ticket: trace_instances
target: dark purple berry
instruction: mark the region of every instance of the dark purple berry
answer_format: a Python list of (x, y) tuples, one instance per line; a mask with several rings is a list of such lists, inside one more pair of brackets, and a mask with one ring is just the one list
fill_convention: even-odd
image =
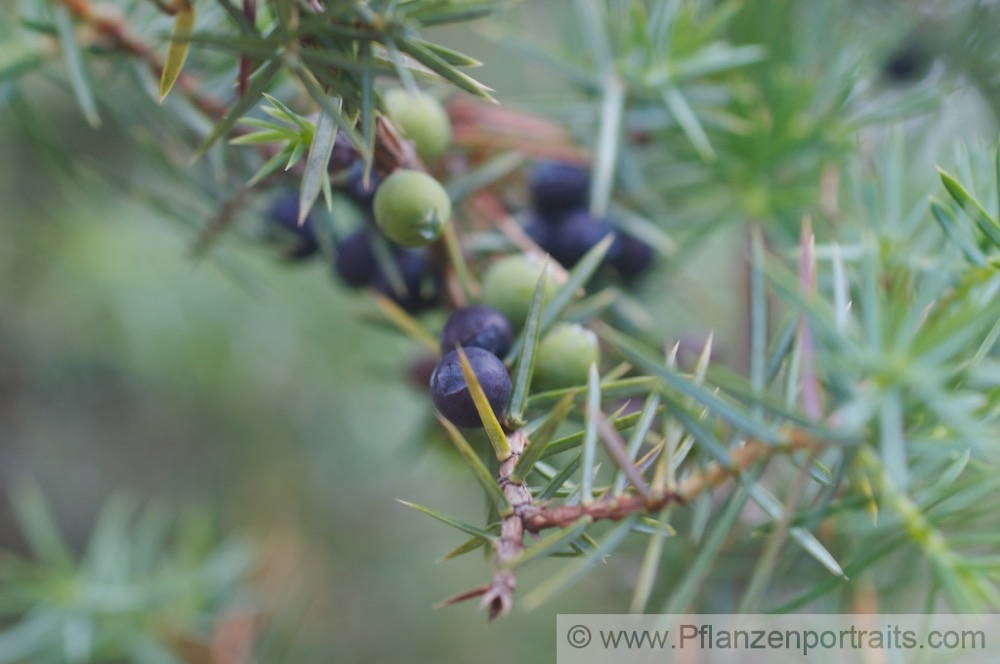
[(618, 253), (610, 263), (626, 281), (634, 279), (651, 266), (654, 257), (652, 248), (644, 242), (633, 236), (620, 233), (620, 245)]
[(311, 215), (307, 216), (302, 225), (298, 225), (299, 202), (297, 193), (289, 192), (280, 196), (273, 204), (269, 214), (270, 220), (277, 233), (272, 233), (279, 242), (287, 245), (285, 255), (291, 259), (300, 259), (308, 257), (315, 253), (319, 247), (312, 220)]
[(372, 247), (372, 242), (369, 232), (365, 230), (360, 230), (349, 236), (338, 244), (335, 266), (336, 272), (347, 285), (358, 288), (371, 284), (378, 273), (378, 267)]
[(409, 365), (407, 375), (409, 381), (412, 386), (421, 391), (429, 391), (430, 379), (437, 365), (439, 358), (437, 354), (426, 353), (414, 358)]
[(372, 234), (377, 231), (362, 229), (350, 235), (338, 244), (336, 261), (334, 266), (337, 273), (347, 285), (358, 288), (370, 285), (408, 311), (415, 312), (425, 309), (436, 304), (440, 291), (440, 281), (432, 271), (425, 255), (421, 252), (407, 251), (390, 244), (391, 254), (404, 286), (403, 293), (397, 293), (376, 259)]
[(910, 40), (901, 45), (897, 50), (892, 53), (884, 64), (882, 69), (884, 77), (896, 83), (912, 83), (924, 78), (929, 71), (933, 62), (933, 58), (928, 49), (915, 40)]
[(328, 171), (334, 173), (342, 171), (353, 166), (358, 160), (359, 154), (349, 138), (343, 132), (338, 132), (335, 141), (328, 164)]
[(620, 250), (620, 241), (614, 228), (608, 221), (593, 218), (586, 209), (582, 208), (567, 215), (557, 226), (553, 227), (549, 250), (550, 254), (567, 269), (573, 267), (588, 251), (609, 234), (616, 233), (616, 238), (605, 257), (606, 263), (615, 263)]
[(381, 181), (378, 175), (371, 173), (368, 186), (364, 185), (364, 167), (362, 162), (357, 161), (351, 168), (341, 187), (345, 194), (350, 198), (364, 211), (371, 212), (373, 207), (373, 202), (376, 190)]
[(589, 171), (585, 166), (557, 161), (547, 161), (537, 164), (531, 179), (531, 194), (536, 209), (546, 213), (578, 207), (586, 205), (589, 192)]
[(404, 290), (402, 294), (397, 293), (386, 275), (379, 271), (373, 283), (374, 288), (391, 299), (408, 312), (415, 313), (433, 307), (438, 301), (441, 290), (440, 278), (434, 273), (426, 256), (421, 252), (400, 250), (396, 255), (397, 267), (403, 282)]
[(551, 253), (553, 230), (551, 223), (541, 216), (536, 214), (531, 217), (523, 228), (525, 234), (533, 240), (537, 246), (546, 252)]
[(490, 307), (480, 305), (457, 310), (450, 316), (441, 333), (441, 349), (443, 353), (453, 350), (456, 344), (466, 348), (477, 347), (488, 351), (499, 357), (503, 357), (510, 349), (513, 339), (513, 331), (509, 322), (500, 312)]
[[(441, 414), (457, 426), (470, 428), (481, 426), (481, 419), (476, 408), (463, 373), (461, 363), (457, 352), (453, 350), (443, 356), (436, 367), (430, 379), (431, 394), (434, 405)], [(494, 413), (498, 419), (502, 419), (512, 388), (511, 379), (504, 364), (494, 355), (488, 351), (474, 347), (464, 349), (475, 375), (481, 386)]]

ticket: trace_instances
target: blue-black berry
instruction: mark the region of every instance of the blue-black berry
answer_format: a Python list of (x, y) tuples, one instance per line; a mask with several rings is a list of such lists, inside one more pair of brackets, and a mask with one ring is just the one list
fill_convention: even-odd
[[(455, 425), (468, 428), (481, 426), (481, 419), (476, 408), (463, 373), (461, 363), (457, 352), (453, 350), (445, 354), (438, 363), (430, 379), (430, 385), (432, 400), (438, 411)], [(494, 413), (502, 420), (512, 388), (511, 379), (504, 364), (493, 354), (480, 348), (470, 347), (464, 351)]]
[(589, 192), (589, 171), (585, 166), (557, 161), (546, 161), (538, 164), (533, 172), (531, 180), (531, 193), (535, 207), (542, 212), (549, 213), (580, 207), (586, 204)]
[(552, 230), (547, 250), (559, 263), (568, 268), (574, 267), (587, 252), (608, 235), (613, 233), (617, 236), (605, 256), (605, 263), (614, 263), (620, 250), (620, 237), (611, 224), (604, 219), (596, 219), (584, 208), (580, 208), (565, 216)]
[(334, 270), (346, 285), (356, 288), (371, 286), (411, 313), (426, 309), (436, 304), (441, 290), (439, 278), (434, 274), (424, 253), (406, 250), (390, 244), (391, 256), (404, 286), (401, 293), (397, 292), (375, 257), (373, 234), (375, 230), (363, 229), (353, 233), (338, 244)]
[(358, 160), (359, 154), (349, 138), (343, 132), (338, 132), (335, 141), (328, 164), (328, 171), (332, 173), (336, 173), (352, 167)]
[(523, 229), (526, 235), (534, 241), (536, 245), (546, 252), (551, 254), (551, 241), (554, 234), (552, 224), (548, 219), (539, 214), (534, 214), (528, 220)]
[(595, 245), (611, 232), (616, 236), (604, 258), (604, 263), (611, 266), (627, 281), (634, 279), (649, 268), (654, 258), (652, 249), (644, 242), (615, 227), (607, 220), (594, 218), (586, 208), (578, 208), (555, 217), (556, 221), (537, 215), (532, 216), (523, 230), (543, 249), (565, 267), (572, 268)]
[(610, 263), (626, 281), (634, 279), (651, 266), (654, 258), (652, 247), (631, 235), (621, 233), (619, 251)]
[(372, 171), (367, 187), (364, 183), (364, 167), (362, 161), (356, 161), (351, 168), (340, 187), (343, 192), (365, 212), (371, 213), (376, 190), (381, 182), (381, 178)]
[(467, 349), (472, 347), (481, 348), (499, 357), (503, 357), (510, 349), (513, 339), (513, 332), (509, 321), (498, 311), (490, 307), (480, 305), (459, 309), (452, 313), (445, 325), (441, 334), (441, 350), (445, 353), (459, 345)]
[(337, 257), (335, 263), (335, 270), (344, 282), (351, 287), (358, 288), (371, 284), (378, 273), (378, 264), (375, 258), (369, 231), (363, 229), (355, 232), (339, 243), (337, 247)]
[(404, 285), (403, 294), (397, 293), (387, 276), (380, 269), (374, 280), (373, 287), (410, 313), (415, 313), (432, 307), (437, 304), (441, 291), (440, 279), (433, 271), (425, 254), (421, 252), (400, 250), (396, 255), (396, 263)]
[(924, 78), (930, 70), (933, 63), (933, 57), (928, 48), (914, 39), (910, 39), (893, 52), (885, 62), (882, 68), (883, 75), (891, 81), (902, 84), (915, 82)]
[(284, 252), (286, 257), (292, 259), (299, 259), (306, 258), (316, 253), (319, 247), (311, 216), (307, 216), (302, 225), (297, 224), (300, 207), (297, 193), (289, 192), (280, 196), (273, 204), (270, 210), (269, 217), (275, 232), (271, 234), (279, 242), (286, 247)]

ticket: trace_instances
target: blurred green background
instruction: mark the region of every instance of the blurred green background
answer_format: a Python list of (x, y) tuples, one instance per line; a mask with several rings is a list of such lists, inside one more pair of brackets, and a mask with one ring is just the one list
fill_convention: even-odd
[[(85, 124), (69, 91), (44, 82), (31, 91), (46, 115), (32, 119), (56, 149), (47, 154), (0, 110), (0, 458), (4, 488), (25, 475), (38, 481), (75, 546), (82, 546), (104, 501), (117, 492), (218, 508), (220, 531), (248, 533), (259, 549), (277, 556), (291, 569), (287, 595), (302, 608), (301, 644), (288, 661), (345, 662), (510, 662), (509, 651), (538, 662), (553, 657), (556, 613), (581, 607), (622, 606), (630, 592), (617, 575), (633, 573), (642, 549), (537, 613), (518, 612), (491, 626), (471, 603), (434, 611), (433, 603), (484, 580), (492, 567), (480, 554), (440, 564), (434, 562), (462, 541), (455, 532), (397, 503), (398, 498), (438, 507), (476, 524), (485, 512), (481, 490), (445, 447), (427, 442), (430, 400), (408, 380), (408, 368), (420, 350), (396, 333), (360, 320), (366, 297), (340, 287), (322, 261), (290, 268), (265, 246), (226, 240), (205, 259), (188, 257), (200, 218), (189, 228), (156, 214), (128, 191), (105, 184), (99, 172), (125, 172), (144, 158), (109, 127), (95, 131)], [(478, 36), (438, 30), (433, 35), (490, 63), (479, 72), (503, 99), (550, 88), (553, 79)], [(525, 27), (563, 20), (561, 2), (520, 9)], [(5, 496), (0, 496), (0, 546), (24, 549)], [(523, 588), (549, 573), (544, 563), (522, 575)]]
[[(26, 476), (38, 481), (73, 544), (83, 546), (100, 506), (116, 492), (210, 508), (219, 532), (244, 534), (278, 571), (282, 595), (299, 610), (293, 662), (503, 662), (552, 660), (557, 612), (624, 610), (642, 552), (642, 541), (628, 547), (559, 600), (532, 613), (519, 611), (491, 626), (470, 604), (432, 611), (433, 602), (484, 581), (491, 565), (478, 553), (438, 565), (434, 561), (462, 541), (453, 531), (398, 504), (398, 498), (436, 507), (476, 524), (483, 519), (482, 491), (447, 449), (428, 440), (430, 401), (407, 377), (419, 350), (396, 333), (364, 321), (365, 297), (339, 287), (321, 261), (290, 268), (263, 245), (229, 238), (199, 260), (188, 255), (201, 218), (187, 226), (157, 214), (127, 187), (108, 185), (97, 172), (125, 173), (141, 164), (144, 155), (118, 136), (112, 125), (96, 131), (85, 125), (68, 90), (44, 80), (32, 90), (39, 143), (8, 109), (0, 113), (0, 477), (5, 489)], [(741, 343), (743, 285), (739, 261), (730, 260), (740, 233), (722, 234), (649, 277), (638, 290), (665, 338), (715, 328), (723, 353)], [(433, 31), (433, 37), (485, 61), (477, 77), (496, 88), (498, 99), (542, 108), (568, 90), (557, 74), (516, 58), (480, 33), (480, 27)], [(523, 3), (503, 16), (528, 38), (555, 43), (555, 36), (575, 29), (560, 1)], [(943, 111), (938, 126), (979, 117), (961, 128), (968, 135), (992, 126), (987, 104), (976, 98)], [(5, 496), (0, 490), (0, 546), (25, 549)], [(524, 571), (520, 583), (527, 589), (559, 564), (553, 560)], [(667, 541), (668, 554), (683, 562), (689, 547), (681, 538)]]

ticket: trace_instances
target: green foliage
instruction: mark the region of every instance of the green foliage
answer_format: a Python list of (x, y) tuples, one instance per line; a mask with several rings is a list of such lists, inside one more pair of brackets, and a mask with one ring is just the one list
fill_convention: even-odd
[[(753, 250), (752, 341), (749, 379), (701, 364), (709, 385), (668, 366), (640, 341), (600, 323), (596, 329), (642, 375), (623, 380), (624, 394), (662, 399), (670, 412), (663, 439), (647, 438), (652, 458), (667, 459), (654, 479), (676, 485), (709, 460), (745, 474), (708, 532), (689, 568), (673, 571), (664, 611), (684, 611), (717, 568), (722, 547), (740, 528), (738, 517), (747, 500), (758, 504), (772, 524), (766, 553), (753, 569), (741, 609), (774, 610), (763, 592), (791, 541), (833, 576), (811, 575), (800, 600), (783, 608), (818, 602), (879, 561), (846, 537), (821, 540), (811, 532), (820, 522), (850, 524), (861, 518), (873, 541), (892, 541), (895, 554), (912, 547), (932, 573), (926, 601), (932, 604), (939, 590), (954, 609), (981, 610), (995, 605), (996, 583), (975, 570), (975, 552), (956, 551), (909, 494), (935, 484), (944, 469), (973, 454), (987, 463), (996, 459), (993, 389), (979, 381), (998, 334), (995, 278), (988, 255), (998, 221), (955, 178), (941, 172), (954, 206), (912, 200), (906, 189), (906, 165), (901, 133), (889, 136), (875, 175), (853, 171), (852, 143), (858, 129), (926, 107), (920, 89), (872, 112), (872, 100), (855, 95), (861, 53), (851, 50), (833, 64), (813, 58), (830, 26), (845, 19), (830, 9), (788, 11), (782, 3), (706, 8), (698, 3), (624, 3), (630, 8), (582, 2), (575, 5), (588, 48), (567, 50), (588, 57), (598, 78), (582, 74), (586, 67), (546, 55), (541, 60), (566, 75), (592, 103), (589, 140), (595, 152), (592, 208), (602, 211), (612, 189), (618, 189), (642, 217), (673, 192), (653, 190), (638, 179), (645, 173), (676, 172), (661, 160), (682, 161), (688, 154), (674, 132), (676, 128), (694, 151), (682, 167), (701, 174), (682, 178), (682, 201), (730, 201), (724, 210), (704, 208), (703, 224), (722, 218), (750, 219), (767, 226), (770, 241), (785, 247), (801, 216), (819, 207), (825, 170), (844, 171), (852, 195), (838, 212), (844, 228), (822, 227), (837, 239), (820, 245), (806, 224), (794, 263), (756, 241)], [(580, 447), (582, 455), (557, 456), (553, 466), (531, 466), (547, 484), (532, 489), (537, 496), (562, 496), (565, 505), (592, 503), (606, 469), (596, 456), (605, 383), (592, 373), (588, 386), (551, 395), (584, 395), (582, 429), (529, 454), (529, 463)], [(730, 456), (747, 440), (767, 443), (782, 457), (791, 435), (825, 441), (822, 448), (744, 468)], [(643, 566), (632, 609), (647, 607), (661, 563), (662, 535), (655, 536)], [(535, 607), (589, 567), (573, 562), (525, 600)], [(698, 84), (718, 86), (728, 79), (721, 107), (690, 109)], [(929, 210), (963, 251), (935, 255)], [(665, 117), (653, 140), (631, 141), (636, 131), (626, 118)], [(540, 424), (565, 415), (545, 412), (541, 394), (532, 394), (526, 419)], [(892, 585), (914, 577), (910, 565), (879, 567), (879, 578)], [(775, 307), (794, 322), (769, 341), (768, 307)], [(607, 442), (611, 467), (620, 469), (624, 451), (612, 428)], [(558, 541), (602, 526), (575, 522), (551, 537)], [(782, 476), (794, 486), (777, 498), (767, 487)], [(624, 542), (621, 525), (599, 550), (604, 554)], [(628, 458), (635, 459), (650, 424), (645, 417), (642, 438), (633, 440)], [(542, 326), (558, 319), (561, 307), (546, 309)], [(703, 126), (697, 118), (718, 119), (722, 112), (734, 120)], [(882, 515), (873, 526), (865, 515), (874, 509)], [(634, 470), (644, 474), (651, 464), (636, 460)], [(701, 30), (681, 29), (697, 19)], [(957, 210), (971, 223), (963, 228)]]
[[(335, 135), (342, 133), (360, 153), (369, 171), (374, 157), (376, 120), (384, 104), (374, 88), (375, 77), (397, 76), (413, 89), (418, 81), (447, 83), (478, 96), (489, 98), (488, 89), (460, 70), (480, 64), (474, 59), (420, 37), (419, 29), (470, 20), (488, 14), (494, 3), (464, 0), (397, 2), (268, 3), (255, 10), (256, 2), (244, 3), (242, 10), (225, 0), (200, 13), (193, 27), (187, 25), (188, 15), (165, 4), (131, 4), (122, 15), (106, 15), (86, 1), (73, 5), (32, 0), (23, 4), (19, 29), (0, 38), (16, 40), (23, 55), (0, 67), (0, 80), (12, 95), (31, 75), (41, 73), (49, 60), (33, 47), (51, 33), (60, 37), (69, 82), (89, 123), (98, 126), (100, 108), (115, 115), (116, 124), (140, 133), (149, 129), (141, 119), (151, 99), (158, 102), (183, 79), (173, 115), (185, 125), (185, 133), (169, 128), (170, 141), (196, 141), (195, 159), (208, 154), (219, 140), (233, 133), (241, 124), (261, 130), (236, 137), (234, 144), (276, 147), (246, 155), (230, 166), (232, 197), (241, 196), (242, 185), (255, 186), (283, 165), (290, 170), (308, 151), (310, 155), (301, 178), (303, 218), (322, 189), (329, 206), (331, 196), (325, 174)], [(139, 98), (102, 98), (91, 90), (89, 70), (104, 58), (123, 70), (131, 69), (140, 80), (131, 92)], [(166, 13), (174, 13), (178, 31), (170, 42), (167, 63), (134, 32), (133, 24), (156, 31)], [(298, 86), (312, 107), (321, 110), (319, 131), (277, 99), (290, 86)], [(230, 85), (223, 83), (234, 56), (238, 59), (237, 98), (230, 103)], [(181, 180), (192, 173), (178, 173), (175, 165), (164, 164), (160, 179)], [(81, 46), (76, 40), (76, 27), (89, 25), (93, 43)], [(123, 61), (130, 57), (144, 62), (152, 72), (136, 70)], [(156, 93), (147, 86), (151, 74), (162, 80)], [(259, 117), (257, 109), (277, 120), (277, 124)], [(215, 153), (213, 169), (218, 170), (222, 157)], [(129, 109), (132, 104), (147, 106), (142, 112)], [(324, 141), (310, 150), (316, 138)]]
[(37, 485), (24, 483), (13, 497), (18, 521), (30, 547), (30, 559), (6, 554), (0, 567), (0, 602), (4, 624), (0, 631), (0, 662), (78, 662), (97, 661), (182, 662), (180, 643), (210, 643), (212, 632), (230, 611), (250, 611), (254, 601), (247, 584), (255, 558), (245, 542), (215, 540), (208, 514), (192, 512), (181, 516), (157, 503), (143, 507), (121, 494), (111, 499), (98, 515), (91, 535), (79, 557), (72, 553)]
[(259, 130), (238, 136), (230, 141), (233, 145), (249, 145), (279, 142), (283, 143), (281, 150), (261, 167), (247, 183), (251, 186), (271, 174), (283, 165), (286, 171), (297, 164), (312, 143), (315, 128), (314, 123), (301, 115), (292, 111), (278, 100), (265, 93), (264, 97), (270, 102), (270, 106), (264, 106), (260, 109), (275, 120), (245, 118), (241, 123)]
[[(995, 52), (981, 47), (995, 28), (942, 12), (925, 19), (885, 3), (862, 10), (806, 0), (714, 1), (577, 0), (566, 7), (567, 37), (561, 45), (533, 43), (523, 25), (494, 19), (483, 30), (532, 65), (541, 63), (564, 83), (567, 91), (512, 100), (569, 128), (573, 144), (538, 118), (456, 97), (454, 146), (431, 170), (442, 181), (456, 215), (433, 248), (453, 306), (479, 298), (509, 314), (522, 333), (505, 361), (514, 375), (508, 421), (498, 421), (463, 356), (463, 366), (486, 431), (462, 432), (442, 418), (433, 435), (447, 438), (489, 506), (482, 523), (463, 515), (461, 501), (439, 508), (403, 502), (461, 534), (442, 557), (449, 562), (481, 547), (493, 560), (494, 580), (443, 602), (482, 596), (492, 615), (510, 609), (511, 574), (523, 574), (522, 605), (534, 609), (569, 591), (611, 555), (635, 583), (602, 610), (682, 612), (848, 610), (872, 588), (886, 610), (992, 611), (1000, 607), (995, 533), (1000, 393), (996, 347), (1000, 325), (1000, 149), (931, 133), (966, 78), (978, 88), (996, 121)], [(122, 68), (129, 44), (79, 43), (74, 19), (62, 4), (29, 3), (19, 28), (0, 27), (13, 46), (0, 60), (0, 86), (20, 122), (31, 128), (26, 80), (51, 60), (34, 39), (59, 38), (65, 81), (89, 122), (108, 118), (146, 148), (153, 184), (139, 195), (179, 217), (215, 220), (198, 234), (213, 241), (238, 217), (244, 198), (284, 180), (300, 181), (303, 218), (322, 190), (328, 209), (338, 209), (327, 171), (337, 135), (346, 137), (370, 171), (386, 174), (413, 158), (381, 111), (385, 79), (415, 94), (426, 83), (442, 83), (473, 97), (490, 98), (490, 90), (462, 71), (479, 61), (419, 35), (424, 28), (485, 16), (493, 2), (267, 2), (254, 18), (225, 0), (199, 13), (184, 68), (162, 108), (145, 70), (117, 97), (94, 76), (98, 59)], [(8, 639), (52, 659), (80, 645), (123, 658), (158, 634), (148, 615), (187, 606), (180, 629), (196, 632), (247, 583), (242, 565), (220, 573), (207, 552), (170, 591), (127, 575), (159, 577), (159, 554), (110, 582), (135, 585), (138, 598), (107, 626), (101, 609), (64, 588), (100, 586), (119, 547), (140, 546), (121, 508), (110, 508), (93, 535), (104, 555), (97, 571), (76, 560), (31, 492), (21, 499), (21, 525), (36, 560), (3, 567)], [(503, 267), (531, 261), (503, 203), (525, 200), (525, 162), (548, 153), (592, 156), (590, 210), (659, 251), (661, 264), (650, 285), (626, 283), (600, 270), (615, 238), (598, 242), (571, 270), (534, 261), (521, 273), (497, 277)], [(570, 322), (599, 337), (602, 352), (573, 385), (531, 389), (546, 332)], [(923, 81), (901, 90), (886, 84), (879, 65), (900, 39), (927, 34), (924, 23), (950, 27), (927, 45), (936, 56)], [(382, 295), (371, 295), (380, 312), (413, 345), (436, 354), (435, 317), (411, 315)], [(730, 326), (688, 350), (675, 343), (686, 320), (709, 324), (713, 308), (725, 308)], [(135, 5), (125, 15), (139, 25), (170, 26), (157, 7)], [(872, 36), (863, 26), (878, 15), (901, 34)], [(190, 195), (178, 202), (156, 194), (166, 181)], [(171, 541), (146, 543), (172, 561)], [(969, 1), (969, 15), (982, 17), (987, 3)], [(387, 246), (376, 245), (380, 264), (391, 263)], [(737, 288), (715, 275), (738, 271)], [(86, 635), (57, 641), (54, 632)], [(199, 75), (195, 93), (184, 74)], [(425, 563), (407, 559), (411, 575)]]

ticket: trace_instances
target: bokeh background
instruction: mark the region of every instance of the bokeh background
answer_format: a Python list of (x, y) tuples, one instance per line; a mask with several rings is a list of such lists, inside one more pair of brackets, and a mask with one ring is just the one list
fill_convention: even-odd
[[(485, 509), (480, 489), (446, 447), (432, 437), (429, 398), (408, 376), (420, 350), (392, 330), (368, 321), (365, 296), (340, 288), (324, 263), (289, 266), (262, 244), (239, 238), (226, 239), (201, 258), (190, 257), (201, 219), (177, 220), (143, 201), (141, 178), (115, 177), (142, 168), (143, 153), (118, 135), (112, 123), (97, 131), (86, 125), (66, 87), (43, 79), (32, 86), (30, 116), (13, 100), (0, 115), (0, 547), (23, 552), (26, 544), (10, 509), (9, 492), (28, 477), (40, 486), (73, 547), (83, 548), (103, 504), (114, 495), (127, 494), (141, 503), (156, 500), (182, 512), (203, 511), (216, 537), (242, 539), (267, 562), (269, 589), (294, 611), (284, 623), (285, 654), (273, 661), (360, 662), (474, 662), (548, 661), (554, 651), (555, 615), (562, 611), (620, 611), (626, 605), (643, 546), (638, 541), (553, 603), (531, 613), (519, 611), (491, 626), (470, 604), (432, 611), (435, 601), (483, 581), (490, 564), (478, 553), (445, 563), (434, 562), (462, 540), (455, 532), (399, 504), (396, 499), (412, 500), (478, 523)], [(745, 286), (735, 248), (743, 237), (728, 226), (647, 278), (635, 293), (648, 307), (664, 339), (716, 330), (721, 360), (739, 367)], [(571, 92), (557, 73), (516, 57), (494, 38), (490, 19), (470, 28), (434, 30), (432, 37), (485, 61), (477, 77), (496, 88), (499, 100), (541, 110)], [(988, 135), (995, 129), (989, 100), (951, 81), (932, 80), (949, 99), (930, 125), (944, 137)], [(577, 29), (563, 2), (549, 1), (520, 4), (497, 18), (529, 39), (552, 44)], [(671, 564), (682, 565), (693, 550), (681, 537), (667, 543)], [(528, 588), (555, 568), (544, 562), (523, 573), (521, 584)], [(873, 45), (873, 59), (892, 45)], [(920, 157), (932, 165), (934, 150)]]

